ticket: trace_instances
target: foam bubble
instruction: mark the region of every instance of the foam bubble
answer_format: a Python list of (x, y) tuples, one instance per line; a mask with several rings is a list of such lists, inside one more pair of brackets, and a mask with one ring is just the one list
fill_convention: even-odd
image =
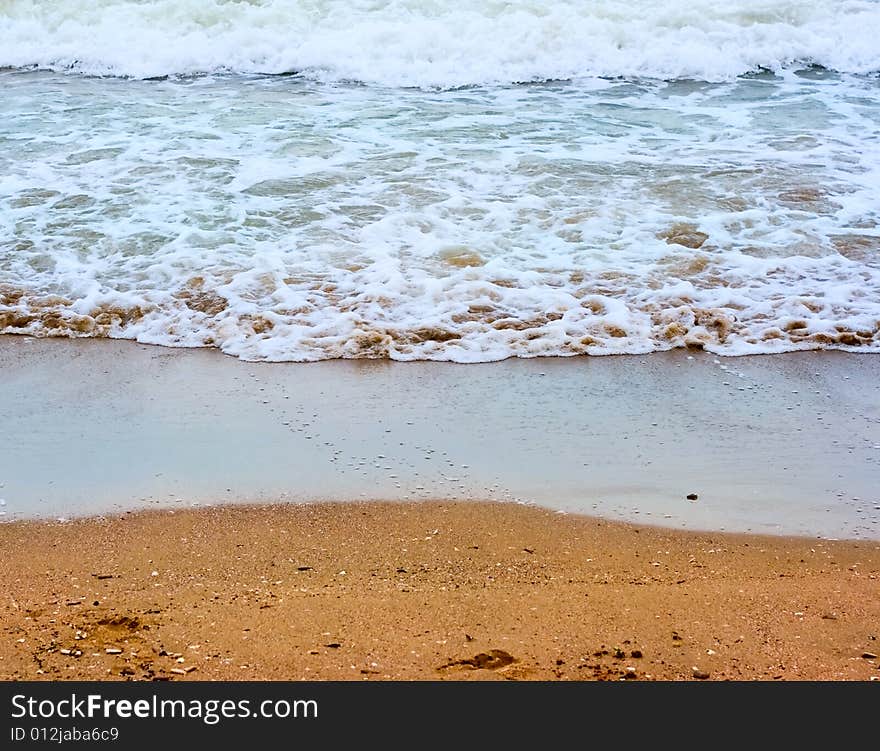
[(608, 0), (586, 3), (573, 0), (456, 3), (425, 0), (389, 0), (381, 3), (347, 0), (223, 2), (219, 0), (154, 0), (140, 3), (122, 0), (71, 0), (61, 3), (6, 0), (0, 12), (0, 66), (28, 67), (137, 78), (219, 72), (260, 73), (296, 72), (323, 80), (349, 80), (391, 85), (452, 87), (477, 84), (604, 76), (691, 78), (718, 81), (760, 69), (778, 71), (792, 64), (817, 64), (840, 72), (863, 73), (880, 71), (880, 5), (868, 0), (825, 1), (741, 0), (720, 4), (711, 0)]
[(251, 360), (312, 360), (343, 357), (488, 361), (514, 356), (640, 353), (697, 346), (727, 355), (822, 348), (880, 351), (880, 150), (877, 79), (807, 70), (711, 85), (697, 82), (585, 82), (431, 91), (329, 85), (293, 79), (234, 77), (153, 83), (12, 72), (2, 75), (4, 118), (0, 119), (0, 333), (121, 337), (171, 346), (209, 346)]

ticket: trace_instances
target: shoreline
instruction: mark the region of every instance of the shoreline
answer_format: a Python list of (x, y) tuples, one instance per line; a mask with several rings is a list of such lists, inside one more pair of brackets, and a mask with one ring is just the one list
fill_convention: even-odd
[(663, 534), (690, 536), (720, 536), (725, 538), (775, 541), (785, 543), (828, 543), (858, 546), (880, 546), (880, 539), (856, 537), (829, 537), (801, 534), (702, 528), (675, 527), (662, 520), (634, 520), (614, 518), (584, 511), (572, 511), (525, 500), (500, 500), (489, 498), (459, 499), (447, 499), (440, 497), (427, 497), (416, 500), (396, 499), (326, 499), (272, 501), (268, 500), (231, 500), (195, 502), (185, 505), (166, 505), (136, 508), (119, 507), (108, 511), (79, 514), (69, 517), (42, 517), (0, 518), (0, 528), (62, 528), (70, 526), (111, 524), (132, 519), (159, 519), (176, 515), (223, 513), (229, 511), (260, 514), (292, 511), (298, 513), (308, 509), (361, 508), (394, 509), (444, 507), (451, 505), (478, 508), (519, 508), (532, 510), (564, 519), (580, 519), (600, 526), (625, 527)]
[(171, 349), (116, 340), (40, 340), (0, 335), (0, 368), (4, 376), (0, 408), (11, 441), (0, 457), (0, 519), (77, 517), (149, 508), (183, 508), (217, 503), (316, 502), (339, 500), (497, 500), (527, 502), (573, 513), (680, 528), (855, 539), (880, 539), (880, 500), (875, 491), (880, 458), (880, 389), (874, 374), (874, 355), (826, 352), (720, 359), (706, 353), (677, 352), (627, 357), (526, 359), (464, 366), (449, 363), (355, 360), (312, 363), (246, 363), (212, 350)]
[(685, 531), (610, 521), (503, 502), (378, 502), (374, 501), (150, 511), (64, 522), (22, 521), (0, 525), (3, 579), (8, 589), (1, 606), (0, 678), (7, 680), (593, 680), (693, 680), (707, 673), (710, 680), (866, 680), (880, 677), (878, 662), (880, 603), (880, 543)]

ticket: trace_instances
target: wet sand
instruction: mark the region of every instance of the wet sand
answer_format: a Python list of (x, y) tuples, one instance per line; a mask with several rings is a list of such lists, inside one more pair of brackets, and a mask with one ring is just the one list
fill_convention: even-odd
[(333, 361), (314, 363), (246, 363), (210, 350), (171, 349), (113, 340), (45, 340), (0, 335), (0, 415), (7, 440), (0, 455), (0, 519), (55, 518), (210, 503), (365, 500), (522, 500), (566, 511), (681, 528), (880, 540), (880, 383), (876, 376), (880, 355), (814, 352), (743, 358), (718, 358), (708, 353), (680, 351), (640, 356), (516, 360), (476, 365), (435, 362)]
[(880, 543), (689, 532), (612, 522), (509, 503), (371, 502), (150, 511), (66, 522), (22, 521), (1, 525), (0, 678), (7, 679), (532, 680), (867, 680), (880, 677)]

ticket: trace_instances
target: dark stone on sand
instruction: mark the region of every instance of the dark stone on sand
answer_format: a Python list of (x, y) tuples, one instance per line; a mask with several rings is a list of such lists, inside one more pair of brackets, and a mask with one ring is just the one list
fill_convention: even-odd
[(478, 654), (471, 658), (451, 661), (437, 668), (439, 670), (457, 666), (493, 670), (504, 667), (518, 661), (513, 656), (503, 650), (493, 649), (485, 653)]
[(686, 496), (687, 500), (689, 500), (694, 501), (698, 499), (698, 495), (695, 493), (691, 493)]
[(641, 650), (636, 649), (631, 651), (631, 657), (637, 659), (642, 658), (643, 654)]

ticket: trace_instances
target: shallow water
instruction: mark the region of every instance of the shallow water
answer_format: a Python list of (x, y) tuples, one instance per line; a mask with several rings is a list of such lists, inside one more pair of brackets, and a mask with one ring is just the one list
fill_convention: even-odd
[[(66, 516), (224, 501), (459, 498), (537, 502), (557, 509), (695, 528), (880, 539), (880, 394), (875, 373), (880, 334), (880, 2), (635, 0), (455, 3), (444, 0), (74, 0), (65, 3), (0, 0), (0, 333), (30, 335), (0, 338), (1, 517)], [(144, 343), (216, 349), (242, 360), (293, 361), (353, 359), (358, 362), (250, 365), (209, 351), (176, 351), (111, 342), (37, 341), (29, 337), (130, 338)], [(622, 353), (637, 357), (521, 360), (468, 367), (397, 359), (486, 363), (504, 359)], [(754, 353), (846, 349), (757, 359)]]
[(120, 2), (45, 4), (8, 0), (0, 8), (0, 190), (0, 332), (125, 338), (173, 346), (210, 346), (249, 361), (371, 358), (491, 361), (516, 356), (640, 353), (690, 346), (728, 355), (829, 348), (880, 352), (880, 51), (880, 3), (742, 2), (719, 9), (710, 3), (476, 3), (468, 12), (451, 3)]
[(629, 357), (523, 360), (465, 366), (444, 363), (328, 362), (309, 364), (248, 364), (208, 351), (175, 351), (120, 342), (34, 340), (0, 336), (4, 449), (0, 454), (0, 491), (3, 519), (80, 516), (146, 508), (254, 501), (489, 499), (537, 503), (559, 510), (685, 528), (880, 540), (880, 392), (874, 355), (807, 353), (721, 360), (705, 353)]

